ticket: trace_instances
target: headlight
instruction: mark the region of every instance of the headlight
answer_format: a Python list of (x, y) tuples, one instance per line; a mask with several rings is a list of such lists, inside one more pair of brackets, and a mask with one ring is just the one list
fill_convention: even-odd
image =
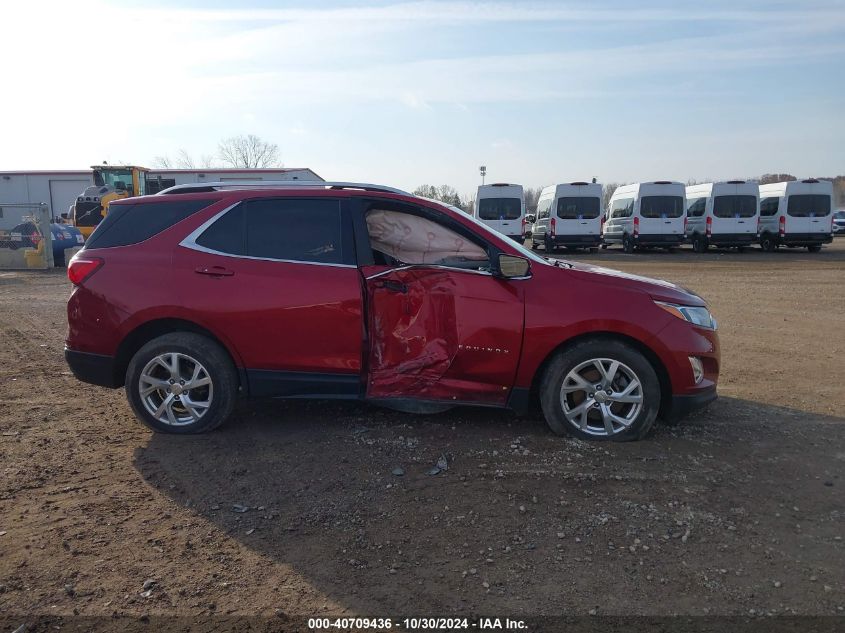
[(701, 307), (686, 306), (658, 301), (654, 301), (658, 306), (677, 317), (685, 320), (695, 325), (706, 328), (715, 330), (717, 327), (717, 323), (707, 308)]

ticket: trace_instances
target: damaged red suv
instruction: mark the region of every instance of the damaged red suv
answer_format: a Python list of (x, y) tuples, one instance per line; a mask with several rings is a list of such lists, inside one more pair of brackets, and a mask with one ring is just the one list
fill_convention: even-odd
[(74, 287), (68, 303), (67, 362), (78, 379), (111, 388), (123, 386), (136, 417), (158, 432), (193, 433), (211, 430), (226, 420), (239, 396), (364, 400), (404, 410), (434, 412), (456, 405), (502, 406), (522, 413), (538, 400), (551, 429), (586, 439), (634, 440), (644, 437), (658, 416), (672, 420), (715, 399), (720, 357), (715, 323), (702, 298), (675, 285), (591, 266), (541, 258), (454, 208), (390, 188), (371, 185), (321, 182), (182, 185), (156, 195), (116, 202), (67, 270)]

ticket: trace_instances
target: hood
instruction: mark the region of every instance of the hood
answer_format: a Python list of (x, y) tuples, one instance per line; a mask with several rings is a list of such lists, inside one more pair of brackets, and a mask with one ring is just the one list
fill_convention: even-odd
[(598, 266), (583, 263), (569, 262), (573, 266), (569, 270), (570, 274), (577, 275), (586, 281), (641, 291), (650, 295), (653, 299), (689, 306), (706, 306), (706, 302), (699, 296), (690, 290), (668, 281), (636, 275)]

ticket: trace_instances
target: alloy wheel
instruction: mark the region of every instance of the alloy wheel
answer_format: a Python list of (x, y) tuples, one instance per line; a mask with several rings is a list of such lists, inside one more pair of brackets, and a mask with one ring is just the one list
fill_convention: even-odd
[(631, 368), (617, 360), (606, 358), (595, 358), (581, 363), (568, 372), (563, 380), (560, 391), (560, 399), (564, 415), (571, 424), (583, 432), (595, 436), (612, 436), (623, 432), (633, 424), (643, 407), (643, 390), (641, 380)]
[(155, 419), (164, 424), (172, 426), (182, 426), (196, 422), (206, 414), (212, 404), (213, 394), (213, 384), (209, 373), (205, 367), (195, 359), (183, 353), (170, 352), (158, 355), (149, 361), (143, 369), (139, 378), (139, 395), (144, 407)]

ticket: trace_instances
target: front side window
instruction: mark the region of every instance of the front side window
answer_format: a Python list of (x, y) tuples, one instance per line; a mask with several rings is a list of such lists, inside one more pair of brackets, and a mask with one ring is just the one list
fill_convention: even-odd
[(800, 194), (796, 195), (790, 195), (788, 199), (787, 214), (793, 217), (816, 217), (827, 216), (831, 210), (831, 196), (823, 194)]
[(611, 217), (616, 218), (628, 217), (632, 216), (634, 199), (632, 198), (622, 198), (614, 201), (611, 210)]
[(683, 216), (684, 212), (683, 197), (679, 196), (643, 196), (640, 202), (640, 215), (644, 218), (679, 218)]
[(768, 197), (761, 200), (760, 205), (760, 215), (764, 217), (775, 216), (778, 212), (780, 197)]
[(478, 201), (479, 212), (478, 217), (483, 220), (515, 220), (520, 218), (522, 214), (522, 201), (518, 198), (484, 198)]
[(752, 195), (726, 195), (714, 197), (713, 215), (718, 218), (749, 218), (755, 216), (757, 211), (757, 198)]
[(600, 198), (591, 196), (589, 197), (563, 197), (558, 199), (557, 208), (557, 216), (562, 219), (594, 219), (599, 217), (600, 209)]
[(338, 264), (348, 263), (352, 256), (351, 248), (344, 246), (340, 203), (337, 199), (261, 199), (244, 202), (230, 210), (218, 219), (196, 239), (197, 245), (222, 253), (264, 259), (311, 263)]
[(697, 198), (692, 201), (689, 205), (687, 211), (689, 217), (699, 217), (704, 215), (706, 206), (706, 198)]
[(489, 269), (489, 258), (485, 248), (461, 234), (426, 217), (396, 210), (374, 208), (366, 214), (366, 224), (375, 261), (380, 264), (397, 265), (427, 264), (467, 269)]

